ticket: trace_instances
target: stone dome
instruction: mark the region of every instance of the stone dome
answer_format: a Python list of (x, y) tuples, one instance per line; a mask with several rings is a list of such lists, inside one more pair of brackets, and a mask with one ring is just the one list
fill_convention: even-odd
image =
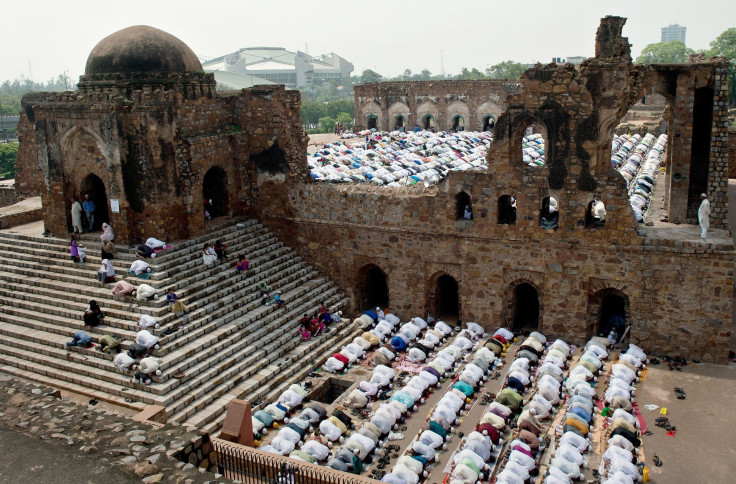
[(101, 74), (153, 74), (194, 72), (199, 73), (203, 72), (200, 61), (191, 49), (177, 37), (156, 28), (141, 25), (129, 27), (116, 32), (101, 40), (92, 50), (87, 60), (85, 71), (85, 76), (93, 76)]

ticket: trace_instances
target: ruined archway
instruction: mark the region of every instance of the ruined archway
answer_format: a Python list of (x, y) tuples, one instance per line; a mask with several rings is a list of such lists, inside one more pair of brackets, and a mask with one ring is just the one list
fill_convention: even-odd
[(359, 308), (362, 310), (378, 307), (384, 308), (389, 306), (389, 291), (386, 273), (381, 268), (374, 264), (367, 264), (358, 271), (357, 282), (358, 300)]
[(522, 137), (521, 141), (522, 147), (522, 159), (523, 163), (529, 166), (535, 166), (540, 167), (545, 165), (546, 161), (545, 150), (546, 144), (544, 129), (540, 123), (533, 122), (526, 125), (522, 132)]
[(455, 115), (452, 119), (451, 131), (455, 132), (458, 131), (463, 131), (465, 128), (465, 121), (462, 115)]
[[(103, 181), (96, 174), (88, 174), (82, 181), (80, 185), (80, 192), (81, 196), (80, 200), (83, 204), (86, 194), (93, 201), (95, 206), (94, 213), (92, 231), (100, 229), (102, 224), (109, 222), (109, 215), (106, 189)], [(84, 223), (84, 229), (88, 230), (88, 223)]]
[(428, 290), (427, 297), (427, 314), (433, 316), (437, 319), (450, 323), (454, 323), (459, 319), (460, 311), (459, 284), (455, 278), (445, 273), (437, 273), (429, 279), (427, 286)]
[(492, 132), (496, 121), (494, 116), (490, 115), (486, 115), (483, 119), (482, 127), (482, 131), (486, 132), (484, 131)]
[(394, 117), (394, 129), (396, 130), (400, 130), (405, 129), (406, 123), (405, 115), (399, 114)]
[(377, 129), (377, 123), (378, 119), (377, 115), (373, 114), (369, 114), (366, 118), (366, 123), (367, 129)]
[(523, 282), (515, 286), (513, 291), (513, 302), (512, 325), (514, 332), (525, 330), (537, 330), (540, 326), (540, 305), (539, 294), (536, 288), (531, 284), (527, 282)]
[(602, 289), (589, 296), (588, 305), (588, 320), (587, 324), (586, 339), (596, 335), (607, 337), (612, 329), (616, 331), (619, 339), (623, 337), (628, 322), (630, 304), (628, 296), (619, 289), (609, 287), (609, 288)]
[(229, 214), (228, 181), (226, 172), (218, 166), (214, 166), (208, 170), (203, 179), (202, 190), (205, 210), (210, 214), (210, 218), (225, 216)]
[[(471, 220), (474, 218), (473, 215), (472, 203), (470, 195), (464, 191), (460, 191), (455, 197), (456, 202), (455, 219), (458, 220), (465, 220), (463, 219)], [(466, 216), (466, 209), (469, 213), (469, 216)]]

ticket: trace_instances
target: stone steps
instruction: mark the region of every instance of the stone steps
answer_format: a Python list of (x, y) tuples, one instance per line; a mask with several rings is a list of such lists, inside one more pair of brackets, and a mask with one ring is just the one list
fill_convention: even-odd
[[(293, 382), (302, 381), (326, 356), (325, 352), (334, 351), (352, 341), (356, 335), (355, 326), (347, 320), (343, 320), (342, 325), (333, 325), (330, 332), (308, 342), (299, 342), (296, 348), (282, 361), (289, 366), (279, 365), (270, 365), (258, 372), (255, 376), (240, 383), (225, 395), (219, 398), (205, 410), (188, 419), (183, 423), (206, 429), (210, 434), (219, 433), (230, 400), (236, 398), (254, 401), (261, 397), (266, 403), (259, 405), (252, 405), (253, 412), (276, 400), (285, 389)], [(350, 301), (344, 297), (342, 304), (347, 305)], [(263, 381), (269, 381), (269, 386), (263, 386)]]
[[(100, 240), (96, 234), (88, 237), (88, 264), (80, 265), (69, 260), (68, 240), (16, 234), (0, 233), (0, 333), (4, 342), (0, 347), (0, 360), (5, 372), (138, 410), (149, 404), (164, 405), (171, 421), (212, 427), (219, 426), (229, 401), (235, 396), (272, 394), (293, 378), (311, 369), (324, 352), (353, 338), (349, 322), (333, 325), (333, 331), (311, 342), (301, 343), (297, 329), (302, 314), (315, 312), (323, 300), (334, 311), (349, 303), (336, 286), (306, 264), (291, 248), (285, 246), (257, 221), (251, 219), (239, 227), (231, 220), (212, 226), (212, 232), (196, 239), (174, 243), (174, 247), (147, 261), (155, 271), (146, 283), (158, 288), (160, 297), (171, 286), (190, 310), (185, 313), (170, 313), (164, 298), (149, 302), (111, 295), (111, 284), (102, 285), (95, 279), (99, 253), (93, 255), (89, 247)], [(95, 341), (104, 334), (117, 336), (124, 351), (134, 341), (141, 313), (157, 317), (161, 327), (150, 331), (159, 334), (161, 347), (151, 353), (159, 359), (162, 373), (147, 386), (130, 383), (130, 374), (121, 374), (112, 363), (113, 356), (91, 349), (64, 346), (83, 325), (82, 314), (90, 299), (98, 300), (106, 314), (105, 324), (86, 330)], [(219, 239), (228, 245), (229, 262), (204, 267), (201, 257), (202, 243)], [(259, 285), (262, 281), (281, 292), (289, 310), (261, 305)], [(118, 247), (119, 258), (113, 260), (119, 276), (136, 257), (133, 248)], [(238, 253), (245, 253), (253, 264), (247, 274), (237, 274), (234, 268)], [(159, 333), (172, 327), (173, 333), (164, 336)], [(127, 280), (136, 285), (138, 278), (131, 277)], [(179, 379), (172, 377), (179, 372), (185, 375)]]

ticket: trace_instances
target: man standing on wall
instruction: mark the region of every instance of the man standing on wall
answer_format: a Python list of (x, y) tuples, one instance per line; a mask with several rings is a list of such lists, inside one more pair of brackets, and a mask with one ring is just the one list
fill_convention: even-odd
[(698, 210), (698, 219), (701, 229), (701, 238), (706, 239), (707, 234), (707, 230), (709, 226), (710, 204), (706, 194), (702, 192), (701, 197), (702, 201)]
[(87, 217), (89, 225), (89, 232), (93, 232), (95, 204), (94, 201), (89, 198), (89, 194), (85, 194), (85, 199), (82, 205)]

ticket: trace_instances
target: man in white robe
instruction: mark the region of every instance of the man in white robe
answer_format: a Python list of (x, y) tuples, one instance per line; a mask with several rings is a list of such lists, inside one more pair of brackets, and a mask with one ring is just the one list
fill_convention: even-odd
[(706, 239), (707, 234), (707, 230), (709, 227), (710, 203), (705, 193), (701, 193), (701, 199), (702, 201), (699, 207), (698, 212), (698, 219), (701, 229), (701, 233), (700, 238)]

